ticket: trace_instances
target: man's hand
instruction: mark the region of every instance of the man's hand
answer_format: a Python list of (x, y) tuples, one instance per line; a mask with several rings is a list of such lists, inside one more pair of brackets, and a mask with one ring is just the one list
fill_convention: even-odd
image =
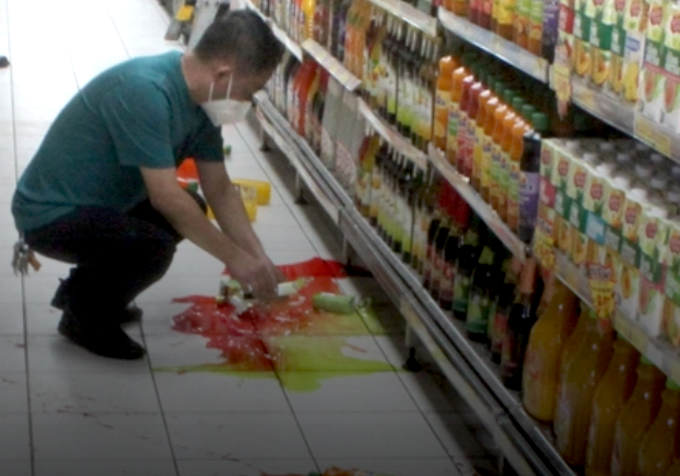
[(255, 297), (265, 299), (270, 299), (277, 296), (277, 285), (281, 280), (282, 276), (280, 272), (273, 264), (269, 258), (265, 256), (253, 256), (245, 252), (239, 252), (234, 255), (227, 264), (228, 270), (231, 276), (241, 284), (244, 290), (252, 290)]

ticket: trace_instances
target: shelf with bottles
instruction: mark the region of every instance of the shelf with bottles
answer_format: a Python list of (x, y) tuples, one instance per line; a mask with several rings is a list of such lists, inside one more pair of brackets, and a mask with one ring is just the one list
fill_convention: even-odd
[(349, 91), (355, 91), (361, 84), (361, 79), (353, 75), (343, 64), (334, 57), (322, 46), (313, 39), (307, 38), (301, 45), (302, 49), (313, 58), (320, 65), (336, 78), (343, 87)]
[(296, 57), (299, 61), (303, 61), (303, 53), (300, 45), (289, 36), (283, 29), (279, 27), (273, 19), (263, 14), (261, 10), (250, 0), (245, 0), (246, 9), (247, 8), (257, 13), (263, 20), (269, 24), (274, 34), (289, 52)]
[(368, 0), (374, 5), (397, 17), (426, 34), (433, 37), (437, 36), (437, 18), (402, 0)]
[(512, 42), (492, 33), (488, 30), (472, 23), (465, 17), (458, 16), (441, 7), (438, 12), (438, 18), (444, 28), (455, 35), (500, 59), (510, 65), (544, 83), (548, 83), (550, 65), (547, 60), (534, 54)]
[(524, 260), (527, 250), (527, 244), (521, 241), (517, 236), (470, 184), (469, 179), (461, 175), (446, 159), (443, 152), (431, 145), (428, 158), (437, 170), (441, 173), (463, 198), (475, 212), (501, 241), (512, 254), (519, 257)]

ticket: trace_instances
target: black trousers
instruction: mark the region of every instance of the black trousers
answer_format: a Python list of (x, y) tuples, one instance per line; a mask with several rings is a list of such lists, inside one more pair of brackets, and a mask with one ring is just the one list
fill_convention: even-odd
[[(75, 265), (67, 279), (63, 281), (57, 293), (65, 308), (85, 323), (109, 322), (139, 294), (162, 277), (167, 271), (172, 261), (177, 244), (183, 239), (170, 224), (147, 200), (134, 208), (126, 214), (102, 207), (80, 207), (44, 227), (26, 232), (24, 237), (27, 244), (35, 251), (45, 256)], [(202, 198), (196, 193), (188, 191), (205, 213), (207, 207)]]

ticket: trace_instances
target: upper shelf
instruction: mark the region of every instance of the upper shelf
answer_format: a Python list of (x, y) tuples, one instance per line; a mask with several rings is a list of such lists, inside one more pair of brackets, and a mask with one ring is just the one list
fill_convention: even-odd
[(349, 91), (355, 91), (361, 84), (361, 80), (355, 76), (345, 68), (343, 64), (335, 58), (323, 47), (318, 43), (312, 39), (307, 39), (302, 44), (302, 49), (310, 55)]
[(468, 179), (459, 174), (457, 170), (452, 166), (448, 162), (441, 151), (430, 145), (429, 152), (429, 160), (470, 206), (480, 218), (514, 256), (525, 259), (527, 250), (527, 245), (518, 238), (506, 224), (502, 221), (498, 215), (482, 198), (469, 183)]
[(411, 142), (383, 121), (361, 98), (359, 101), (359, 109), (373, 129), (386, 141), (397, 149), (416, 165), (424, 171), (427, 167), (427, 157), (425, 153), (413, 146)]
[(549, 77), (549, 65), (548, 61), (529, 52), (512, 42), (508, 41), (489, 31), (470, 22), (466, 19), (458, 16), (440, 7), (438, 13), (439, 20), (445, 29), (472, 44), (492, 54), (505, 62), (544, 83), (548, 83)]
[(680, 136), (668, 128), (644, 116), (637, 111), (634, 105), (624, 103), (620, 98), (609, 95), (595, 88), (582, 78), (574, 77), (572, 81), (572, 102), (582, 108), (594, 116), (627, 134), (643, 142), (676, 162), (680, 163)]
[(276, 24), (273, 20), (266, 16), (249, 0), (245, 0), (246, 7), (256, 13), (266, 22), (270, 25), (274, 34), (281, 42), (299, 61), (303, 61), (303, 51), (299, 44), (292, 40), (289, 35)]
[(428, 35), (433, 37), (437, 35), (437, 19), (401, 0), (370, 0), (371, 3), (406, 22)]

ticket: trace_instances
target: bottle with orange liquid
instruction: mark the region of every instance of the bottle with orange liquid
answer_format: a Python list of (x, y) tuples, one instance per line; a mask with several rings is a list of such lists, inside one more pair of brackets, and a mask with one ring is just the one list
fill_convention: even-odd
[(464, 79), (469, 75), (468, 71), (463, 65), (454, 70), (452, 77), (449, 114), (447, 124), (447, 136), (446, 151), (447, 161), (454, 166), (456, 166), (459, 147), (458, 144), (458, 137), (460, 125), (460, 102), (462, 95)]
[(513, 96), (509, 104), (508, 110), (502, 120), (502, 127), (500, 147), (500, 166), (498, 170), (498, 207), (496, 211), (504, 222), (507, 222), (508, 187), (509, 187), (510, 148), (512, 144), (512, 129), (517, 119), (517, 115), (513, 107), (513, 105), (519, 97)]
[(599, 325), (595, 311), (590, 311), (584, 339), (578, 351), (571, 362), (567, 363), (565, 371), (560, 377), (554, 422), (554, 430), (556, 437), (556, 446), (565, 461), (572, 466), (582, 466), (585, 462), (587, 439), (592, 409), (592, 402), (595, 390), (606, 370), (611, 357), (614, 334), (611, 329), (605, 329)]
[(494, 110), (494, 126), (492, 134), (492, 149), (490, 175), (490, 204), (497, 212), (501, 207), (501, 196), (502, 192), (501, 187), (502, 145), (504, 127), (504, 119), (509, 110), (508, 103), (508, 99), (514, 97), (514, 93), (505, 90), (502, 103)]
[(481, 194), (482, 189), (482, 176), (484, 172), (484, 150), (485, 140), (484, 127), (487, 121), (487, 104), (494, 97), (492, 91), (485, 86), (479, 96), (478, 103), (478, 109), (475, 124), (475, 135), (473, 151), (472, 170), (471, 185)]
[(497, 81), (492, 84), (495, 95), (486, 103), (485, 119), (483, 127), (483, 135), (482, 158), (480, 185), (481, 190), (480, 193), (483, 199), (489, 204), (491, 200), (491, 193), (493, 145), (494, 145), (492, 136), (495, 126), (495, 111), (501, 104), (499, 97), (504, 91), (501, 81)]
[(469, 129), (468, 124), (468, 111), (470, 104), (471, 89), (476, 80), (474, 74), (470, 74), (463, 79), (461, 98), (459, 105), (458, 147), (456, 162), (456, 167), (459, 173), (467, 177), (470, 175), (466, 173), (466, 166), (468, 162), (467, 156), (468, 154), (468, 145), (470, 141), (468, 134)]
[(449, 6), (450, 11), (452, 11), (455, 15), (463, 17), (467, 17), (469, 12), (469, 0), (450, 0)]
[(560, 281), (554, 281), (554, 294), (547, 307), (531, 330), (525, 359), (522, 388), (523, 404), (528, 413), (538, 420), (551, 423), (555, 414), (555, 406), (559, 376), (561, 354), (565, 343), (574, 330), (578, 321), (579, 305), (579, 299), (565, 286)]
[(642, 357), (637, 368), (637, 382), (632, 394), (621, 411), (615, 425), (610, 470), (612, 476), (636, 476), (637, 470), (638, 452), (642, 438), (658, 414), (661, 403), (661, 393), (663, 389), (665, 380), (664, 374), (653, 365), (646, 357)]
[(520, 219), (520, 174), (521, 170), (520, 165), (524, 149), (524, 136), (533, 129), (531, 125), (518, 115), (510, 132), (511, 136), (511, 143), (508, 158), (509, 159), (508, 172), (509, 179), (507, 185), (507, 224), (516, 235), (519, 231)]
[(451, 106), (453, 78), (453, 73), (458, 65), (457, 61), (451, 56), (444, 56), (439, 63), (440, 69), (437, 84), (435, 103), (434, 142), (435, 146), (441, 150), (446, 150), (447, 142), (448, 121)]
[(470, 96), (467, 111), (467, 144), (465, 152), (465, 163), (463, 169), (463, 174), (473, 180), (474, 157), (476, 140), (477, 118), (479, 112), (480, 96), (484, 89), (483, 83), (479, 80), (480, 74), (478, 74), (476, 79), (470, 89)]
[(680, 437), (679, 433), (680, 413), (680, 385), (669, 379), (666, 384), (666, 388), (662, 394), (662, 404), (659, 413), (640, 443), (637, 465), (637, 475), (642, 476), (665, 476), (670, 467), (680, 455)]
[(610, 472), (610, 466), (616, 421), (623, 407), (633, 392), (637, 378), (636, 369), (639, 358), (639, 354), (635, 348), (624, 340), (620, 339), (614, 343), (614, 355), (606, 372), (596, 390), (592, 408), (592, 413), (588, 435), (585, 472), (586, 476), (608, 476)]

